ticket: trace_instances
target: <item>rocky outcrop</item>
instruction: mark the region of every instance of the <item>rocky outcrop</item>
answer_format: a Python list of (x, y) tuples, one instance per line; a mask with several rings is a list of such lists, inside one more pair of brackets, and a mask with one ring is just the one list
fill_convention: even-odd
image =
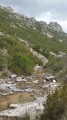
[[(61, 24), (60, 26), (57, 22), (51, 22), (48, 24), (44, 21), (38, 21), (34, 18), (35, 17), (29, 18), (23, 14), (22, 15), (19, 13), (15, 13), (14, 12), (13, 8), (9, 6), (5, 7), (0, 5), (0, 8), (6, 10), (4, 11), (8, 11), (14, 13), (14, 16), (18, 19), (21, 19), (24, 25), (25, 23), (26, 25), (27, 26), (33, 28), (35, 31), (36, 29), (42, 33), (46, 32), (44, 31), (50, 32), (50, 30), (58, 31), (59, 32), (63, 32), (63, 28), (62, 30)], [(52, 36), (47, 36), (50, 37)]]
[(37, 56), (43, 63), (43, 67), (48, 61), (48, 59), (42, 55), (35, 51), (30, 47), (31, 54), (32, 52), (33, 54), (33, 55)]
[[(0, 112), (0, 116), (4, 116), (13, 117), (19, 117), (23, 116), (27, 113), (29, 116), (30, 114), (30, 119), (33, 120), (35, 120), (35, 118), (39, 111), (40, 115), (42, 113), (44, 108), (43, 104), (47, 102), (46, 101), (47, 96), (46, 95), (43, 97), (38, 97), (35, 101), (23, 104), (10, 104), (9, 109), (5, 110)], [(12, 108), (14, 109), (11, 109)]]
[(56, 22), (51, 22), (48, 24), (48, 28), (54, 30), (54, 31), (63, 32), (63, 30), (61, 26), (62, 25), (60, 25)]
[[(19, 13), (15, 13), (14, 12), (13, 8), (9, 7), (11, 6), (4, 7), (0, 6), (0, 8), (5, 9), (3, 10), (8, 11), (14, 13), (14, 14), (14, 16), (18, 19), (22, 20), (23, 24), (27, 24), (25, 25), (32, 28), (35, 30), (37, 30), (41, 32), (42, 33), (47, 32), (45, 31), (50, 32), (52, 30), (60, 32), (63, 32), (63, 30), (61, 26), (62, 25), (60, 25), (56, 22), (51, 22), (48, 24), (44, 21), (36, 21), (36, 19), (34, 17), (30, 18), (26, 17), (23, 13), (22, 15)], [(47, 36), (50, 37), (52, 36)]]
[(63, 32), (63, 30), (61, 26), (61, 25), (56, 22), (50, 22), (48, 25), (46, 22), (42, 21), (36, 21), (35, 18), (26, 18), (26, 22), (27, 26), (34, 28), (32, 29), (37, 29), (37, 30), (42, 32), (43, 33), (46, 31), (47, 32), (51, 30), (59, 32)]

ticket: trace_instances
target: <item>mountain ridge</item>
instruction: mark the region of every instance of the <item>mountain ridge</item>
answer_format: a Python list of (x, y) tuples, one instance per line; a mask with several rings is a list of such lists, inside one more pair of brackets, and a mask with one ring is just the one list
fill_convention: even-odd
[[(26, 16), (23, 14), (17, 13), (17, 14), (20, 18), (22, 16), (27, 23), (27, 25), (33, 28), (34, 29), (38, 29), (37, 26), (38, 23), (41, 28), (42, 26), (42, 32), (44, 32), (44, 30), (49, 30), (49, 29), (60, 32), (63, 32), (63, 27), (62, 29), (61, 25), (56, 22), (52, 22), (52, 21), (48, 24), (44, 21), (39, 20), (41, 21), (37, 21), (34, 17), (30, 17), (32, 18)], [(5, 9), (3, 10), (8, 11), (12, 13), (15, 13), (12, 7), (8, 6), (7, 7), (1, 6), (0, 7), (0, 8)]]
[[(57, 89), (62, 88), (61, 82), (62, 83), (63, 82), (67, 83), (67, 34), (63, 32), (62, 28), (58, 23), (54, 22), (49, 23), (49, 26), (46, 22), (40, 21), (40, 22), (35, 20), (34, 18), (30, 18), (26, 17), (25, 16), (14, 12), (14, 10), (9, 6), (7, 7), (0, 7), (0, 115), (3, 119), (1, 120), (7, 120), (7, 118), (13, 120), (13, 115), (17, 116), (18, 117), (23, 117), (22, 114), (24, 110), (27, 115), (27, 111), (32, 112), (31, 117), (32, 115), (32, 118), (36, 117), (38, 120), (39, 116), (39, 113), (41, 113), (39, 109), (43, 109), (42, 105), (45, 101), (42, 100), (46, 100), (47, 104), (50, 106), (48, 106), (47, 117), (55, 116), (54, 117), (56, 116), (58, 112), (61, 117), (61, 111), (62, 109), (62, 113), (64, 108), (66, 108), (67, 99), (66, 96), (67, 92), (67, 88), (64, 87), (64, 92), (61, 90), (63, 94), (58, 94), (54, 94), (53, 93), (56, 89), (56, 92), (57, 93)], [(36, 116), (36, 112), (38, 112), (38, 116)], [(32, 102), (32, 106), (31, 103), (27, 104), (28, 102)], [(48, 99), (47, 99), (47, 98), (48, 93), (49, 94)], [(15, 118), (18, 119), (24, 119), (22, 118)], [(61, 98), (61, 101), (59, 101), (59, 98)], [(52, 97), (52, 93), (54, 95), (53, 96), (55, 97)], [(63, 109), (63, 105), (65, 106)], [(25, 119), (27, 120), (27, 118), (23, 118)], [(48, 101), (49, 99), (49, 105)], [(43, 118), (45, 118), (44, 115)], [(51, 92), (51, 97), (50, 95)], [(9, 117), (11, 116), (12, 118)]]

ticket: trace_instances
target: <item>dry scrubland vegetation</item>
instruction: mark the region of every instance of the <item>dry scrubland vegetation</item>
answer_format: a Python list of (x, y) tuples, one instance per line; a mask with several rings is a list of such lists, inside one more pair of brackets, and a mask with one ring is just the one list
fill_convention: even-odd
[[(14, 72), (20, 74), (31, 74), (33, 71), (33, 67), (36, 63), (37, 64), (41, 65), (42, 63), (38, 58), (32, 55), (23, 42), (21, 43), (18, 39), (20, 38), (25, 40), (28, 41), (30, 46), (38, 52), (42, 54), (48, 58), (49, 59), (49, 63), (45, 66), (48, 68), (52, 68), (50, 69), (54, 71), (61, 70), (63, 67), (63, 63), (61, 59), (62, 58), (55, 58), (52, 54), (51, 56), (49, 52), (51, 51), (58, 54), (59, 50), (60, 51), (67, 53), (67, 42), (65, 37), (63, 41), (64, 42), (59, 42), (59, 39), (63, 39), (63, 37), (60, 38), (60, 33), (54, 31), (54, 36), (53, 38), (49, 38), (41, 33), (40, 30), (41, 29), (40, 27), (35, 30), (29, 27), (25, 24), (23, 16), (19, 17), (21, 18), (19, 19), (16, 18), (17, 14), (13, 13), (11, 13), (0, 8), (0, 30), (2, 34), (3, 35), (0, 35), (0, 67), (1, 70), (5, 68), (9, 69)], [(57, 38), (55, 34), (59, 34)], [(19, 24), (23, 26), (21, 28), (19, 25)], [(64, 35), (62, 32), (62, 36)], [(13, 27), (10, 26), (12, 25)]]
[[(40, 118), (40, 120), (66, 120), (67, 118), (67, 82), (66, 84), (67, 78), (66, 79), (67, 69), (67, 55), (63, 58), (59, 58), (55, 56), (50, 54), (51, 51), (56, 54), (59, 54), (59, 51), (61, 51), (67, 54), (67, 34), (63, 33), (50, 30), (49, 31), (54, 35), (53, 38), (49, 38), (41, 33), (41, 25), (40, 27), (38, 22), (37, 25), (37, 29), (35, 30), (32, 28), (27, 26), (24, 20), (24, 18), (22, 15), (19, 20), (16, 18), (17, 14), (16, 13), (12, 13), (3, 9), (0, 8), (0, 46), (0, 74), (3, 70), (4, 71), (1, 75), (0, 77), (7, 77), (8, 75), (7, 71), (10, 70), (10, 71), (19, 75), (30, 75), (33, 73), (34, 69), (34, 65), (39, 64), (37, 65), (42, 65), (42, 61), (40, 60), (30, 52), (29, 47), (28, 49), (25, 43), (20, 41), (19, 38), (24, 40), (28, 42), (30, 47), (31, 47), (39, 53), (45, 56), (46, 56), (49, 61), (44, 67), (45, 70), (51, 72), (56, 75), (59, 81), (65, 81), (65, 83), (63, 87), (58, 91), (56, 90), (52, 95), (48, 95), (47, 101), (45, 107), (44, 111)], [(14, 118), (17, 120), (29, 120), (29, 116), (27, 116), (23, 118)], [(62, 42), (59, 42), (59, 39), (62, 39)], [(3, 102), (2, 104), (6, 104), (5, 105), (7, 104)], [(21, 25), (22, 27), (18, 26)], [(11, 119), (13, 120), (14, 119), (10, 118)], [(8, 120), (8, 118), (6, 119)]]

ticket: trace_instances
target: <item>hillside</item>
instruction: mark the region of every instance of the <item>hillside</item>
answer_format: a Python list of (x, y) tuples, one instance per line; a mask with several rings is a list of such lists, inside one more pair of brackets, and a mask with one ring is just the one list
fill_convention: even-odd
[[(46, 99), (47, 99), (47, 103), (46, 110), (48, 105), (48, 111), (49, 116), (50, 118), (50, 113), (51, 114), (53, 114), (53, 109), (51, 113), (49, 111), (49, 109), (52, 109), (52, 108), (48, 102), (50, 100), (55, 100), (55, 96), (53, 97), (48, 95), (48, 94), (52, 94), (56, 89), (60, 89), (62, 85), (62, 82), (67, 83), (67, 37), (67, 33), (64, 33), (63, 28), (56, 22), (50, 22), (48, 25), (47, 23), (43, 21), (38, 21), (34, 19), (36, 18), (28, 18), (28, 17), (24, 15), (19, 13), (15, 13), (13, 9), (10, 7), (4, 7), (0, 6), (0, 119), (2, 116), (2, 120), (8, 120), (13, 120), (14, 117), (19, 120), (19, 118), (18, 117), (22, 115), (21, 113), (25, 114), (25, 113), (29, 111), (29, 113), (31, 116), (31, 118), (36, 115), (37, 115), (37, 112), (43, 112), (44, 106), (43, 107), (44, 101), (46, 104)], [(63, 88), (61, 94), (57, 93), (53, 94), (54, 95), (56, 95), (56, 102), (58, 98), (58, 102), (59, 100), (59, 95), (60, 97), (60, 102), (65, 105), (66, 103), (66, 98), (65, 99), (65, 104), (64, 103), (64, 98), (66, 96), (67, 92), (67, 88)], [(61, 109), (60, 104), (59, 102), (58, 105), (59, 109)], [(47, 120), (52, 120), (52, 118), (50, 119), (46, 116)], [(63, 96), (63, 95), (65, 91), (65, 95), (64, 97)], [(51, 105), (54, 105), (52, 101)], [(45, 119), (43, 117), (43, 115), (41, 119)], [(47, 97), (47, 95), (48, 96), (48, 100)], [(63, 100), (62, 102), (62, 96)], [(56, 113), (57, 115), (57, 110)]]
[[(18, 67), (17, 63), (16, 64), (14, 60), (17, 58), (14, 58), (20, 56), (20, 59), (27, 59), (25, 58), (21, 58), (22, 56), (21, 54), (28, 57), (29, 60), (32, 59), (30, 60), (32, 61), (28, 61), (30, 65), (31, 63), (33, 68), (33, 65), (37, 64), (38, 59), (34, 56), (32, 55), (28, 49), (25, 45), (23, 41), (22, 43), (22, 45), (20, 40), (24, 40), (28, 42), (29, 46), (30, 46), (35, 50), (50, 59), (50, 52), (53, 52), (55, 54), (59, 54), (59, 52), (67, 53), (67, 38), (67, 34), (64, 33), (61, 26), (56, 23), (51, 22), (48, 26), (45, 22), (39, 22), (32, 18), (28, 18), (22, 15), (15, 13), (7, 8), (1, 7), (0, 10), (0, 41), (0, 49), (1, 49), (0, 53), (2, 57), (1, 56), (2, 61), (0, 60), (3, 63), (0, 63), (0, 67), (1, 69), (6, 66), (10, 69), (17, 72), (16, 70), (16, 66), (18, 70), (19, 68), (21, 73), (21, 70), (22, 69), (23, 69), (23, 65), (22, 67), (21, 69)], [(13, 67), (12, 67), (14, 64), (15, 63), (15, 70), (13, 70)], [(39, 64), (41, 64), (41, 61), (39, 61)], [(35, 59), (33, 62), (33, 56), (34, 58)], [(3, 55), (4, 51), (6, 53)], [(4, 60), (5, 60), (5, 64), (4, 65)], [(62, 37), (64, 34), (64, 38)], [(20, 62), (18, 61), (20, 60), (16, 61), (17, 62)], [(6, 55), (4, 55), (7, 54), (7, 56)], [(9, 63), (7, 62), (9, 61)], [(9, 60), (8, 59), (9, 57)]]

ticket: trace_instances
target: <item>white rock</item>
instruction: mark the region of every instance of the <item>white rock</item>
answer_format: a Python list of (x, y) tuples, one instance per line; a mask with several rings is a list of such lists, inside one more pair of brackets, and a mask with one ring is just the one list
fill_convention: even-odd
[(46, 81), (47, 80), (43, 80), (44, 84)]
[(13, 116), (11, 117), (15, 116), (20, 117), (25, 114), (27, 113), (31, 116), (33, 117), (37, 115), (36, 114), (37, 110), (41, 112), (43, 112), (44, 106), (43, 105), (45, 101), (46, 103), (46, 97), (40, 97), (35, 100), (35, 101), (23, 104), (11, 104), (10, 107), (14, 107), (14, 109), (8, 109), (0, 112), (0, 116), (9, 116), (7, 117), (11, 116), (9, 117)]
[(21, 77), (17, 77), (16, 80), (16, 82), (21, 82), (22, 81), (26, 82), (27, 80), (26, 79)]
[(49, 80), (54, 79), (54, 76), (50, 75), (52, 76), (46, 76), (46, 80)]
[(31, 84), (31, 82), (24, 82), (27, 84)]
[(38, 80), (33, 80), (35, 81), (31, 81), (36, 84), (39, 83)]
[(13, 107), (16, 108), (20, 106), (17, 104), (10, 104), (9, 108), (10, 107), (11, 108)]
[(31, 92), (29, 93), (33, 92), (33, 89), (32, 88), (28, 88), (24, 90), (27, 92)]
[(16, 78), (18, 76), (15, 74), (11, 74), (10, 77), (12, 79)]
[(56, 80), (51, 81), (54, 83), (56, 83)]

